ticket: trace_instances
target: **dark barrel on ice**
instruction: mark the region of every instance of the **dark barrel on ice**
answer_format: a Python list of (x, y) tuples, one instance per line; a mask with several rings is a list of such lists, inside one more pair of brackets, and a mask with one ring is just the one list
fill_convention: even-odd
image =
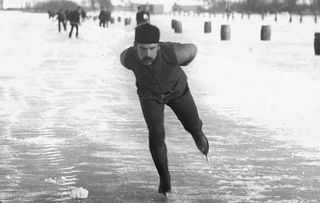
[(230, 25), (221, 25), (220, 36), (221, 36), (221, 40), (230, 40), (230, 34), (231, 36), (230, 31)]
[(171, 21), (171, 28), (174, 29), (175, 29), (177, 22), (177, 20), (173, 19)]
[(131, 22), (131, 18), (125, 18), (124, 24), (127, 26), (128, 24), (129, 26)]
[(121, 22), (121, 17), (119, 15), (117, 18), (118, 23), (119, 22)]
[(110, 22), (112, 24), (116, 23), (115, 22), (115, 21), (114, 17), (111, 17)]
[(314, 45), (315, 55), (320, 55), (320, 32), (316, 32), (314, 35)]
[(211, 29), (212, 31), (211, 26), (211, 21), (205, 21), (204, 24), (204, 33), (211, 33)]
[(176, 25), (174, 29), (175, 33), (182, 33), (182, 22), (181, 21), (177, 21)]
[(262, 25), (261, 28), (261, 32), (260, 37), (262, 41), (267, 41), (271, 40), (271, 26), (269, 25)]

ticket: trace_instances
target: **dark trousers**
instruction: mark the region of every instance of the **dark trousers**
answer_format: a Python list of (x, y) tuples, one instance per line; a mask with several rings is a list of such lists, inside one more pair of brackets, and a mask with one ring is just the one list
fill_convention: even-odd
[(58, 30), (60, 33), (61, 29), (61, 22), (65, 31), (66, 31), (66, 22), (62, 21), (58, 21)]
[[(158, 101), (150, 99), (140, 99), (140, 102), (145, 120), (148, 127), (149, 133), (149, 146), (152, 157), (155, 165), (161, 178), (170, 177), (168, 167), (167, 152), (167, 148), (165, 142), (164, 115), (164, 103), (159, 103)], [(166, 103), (173, 111), (181, 122), (183, 126), (192, 136), (196, 143), (200, 140), (202, 142), (208, 142), (202, 130), (202, 122), (199, 117), (197, 108), (194, 101), (189, 89), (183, 96), (171, 101), (169, 101)]]
[(100, 28), (102, 25), (103, 28), (108, 27), (108, 21), (100, 21), (99, 24)]
[(100, 21), (99, 24), (100, 28), (101, 26), (104, 27), (105, 27), (105, 21)]
[(76, 37), (78, 37), (78, 24), (71, 24), (71, 30), (70, 28), (69, 38), (71, 38), (74, 27), (76, 28)]

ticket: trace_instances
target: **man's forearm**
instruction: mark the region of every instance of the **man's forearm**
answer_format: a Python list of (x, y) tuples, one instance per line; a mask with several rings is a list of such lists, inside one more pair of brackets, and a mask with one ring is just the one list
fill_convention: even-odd
[(177, 57), (178, 63), (183, 66), (185, 66), (189, 64), (195, 57), (197, 52), (197, 46), (191, 43), (185, 44), (181, 44), (177, 43), (173, 45), (174, 47), (175, 53)]

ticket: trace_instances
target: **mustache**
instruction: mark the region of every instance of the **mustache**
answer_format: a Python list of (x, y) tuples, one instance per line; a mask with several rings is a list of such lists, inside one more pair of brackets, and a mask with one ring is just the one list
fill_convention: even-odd
[(145, 57), (141, 60), (146, 61), (152, 61), (155, 60), (151, 57)]

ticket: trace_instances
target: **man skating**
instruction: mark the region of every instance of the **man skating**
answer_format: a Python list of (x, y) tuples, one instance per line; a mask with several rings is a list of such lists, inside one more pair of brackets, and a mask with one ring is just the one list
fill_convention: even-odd
[(171, 189), (171, 180), (168, 167), (167, 152), (167, 148), (165, 142), (164, 117), (164, 109), (165, 105), (169, 106), (174, 112), (184, 127), (192, 136), (199, 150), (207, 157), (209, 149), (209, 144), (207, 139), (202, 130), (202, 122), (199, 117), (197, 108), (195, 104), (187, 83), (187, 78), (181, 67), (189, 64), (195, 58), (197, 51), (197, 47), (192, 43), (184, 44), (169, 42), (159, 42), (160, 33), (158, 28), (148, 23), (137, 26), (135, 32), (135, 39), (134, 46), (127, 49), (121, 53), (120, 60), (123, 66), (133, 71), (136, 78), (137, 91), (139, 98), (142, 110), (149, 132), (149, 146), (152, 157), (160, 177), (160, 182), (158, 192), (166, 195)]

